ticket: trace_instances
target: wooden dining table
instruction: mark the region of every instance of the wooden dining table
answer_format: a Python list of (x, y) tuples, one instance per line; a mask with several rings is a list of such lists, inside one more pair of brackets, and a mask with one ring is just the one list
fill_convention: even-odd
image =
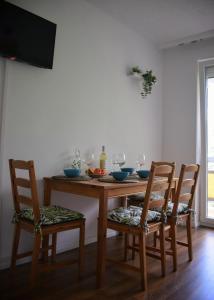
[[(98, 199), (99, 203), (98, 219), (97, 228), (97, 259), (96, 274), (97, 286), (98, 288), (102, 286), (104, 282), (106, 249), (107, 223), (107, 219), (108, 203), (109, 199), (116, 199), (120, 198), (124, 205), (126, 205), (126, 200), (128, 195), (139, 194), (137, 193), (145, 192), (147, 185), (148, 180), (139, 180), (139, 182), (121, 183), (117, 183), (101, 182), (97, 179), (93, 179), (86, 181), (76, 181), (68, 180), (56, 179), (52, 177), (44, 177), (44, 205), (46, 206), (51, 205), (51, 195), (52, 191), (57, 191), (69, 193)], [(172, 191), (175, 191), (177, 179), (175, 178), (172, 184)], [(47, 239), (44, 243), (48, 243)]]

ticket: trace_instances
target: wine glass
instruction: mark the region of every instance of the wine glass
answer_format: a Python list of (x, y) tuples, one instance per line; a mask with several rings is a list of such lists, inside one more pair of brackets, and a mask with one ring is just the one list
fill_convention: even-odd
[(85, 160), (84, 161), (84, 162), (87, 166), (89, 168), (93, 167), (93, 166), (95, 162), (95, 154), (93, 153), (88, 153), (86, 156)]
[[(118, 165), (119, 169), (120, 168), (125, 164), (126, 160), (125, 153), (118, 153), (113, 155), (112, 162), (113, 166)], [(115, 169), (114, 166), (113, 169)]]
[(72, 161), (71, 165), (73, 168), (77, 168), (81, 169), (81, 160), (82, 162), (79, 148), (75, 148), (74, 151), (74, 155), (72, 157)]
[(140, 153), (138, 156), (137, 161), (137, 165), (139, 170), (141, 170), (144, 165), (145, 165), (146, 157), (144, 153)]

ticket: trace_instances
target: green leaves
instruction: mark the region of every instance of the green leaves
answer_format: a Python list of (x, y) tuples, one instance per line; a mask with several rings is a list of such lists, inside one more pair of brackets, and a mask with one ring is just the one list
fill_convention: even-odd
[(131, 71), (132, 75), (134, 73), (142, 74), (142, 73), (141, 69), (137, 66), (136, 66), (132, 68)]
[(152, 70), (147, 70), (144, 74), (143, 71), (137, 66), (136, 66), (131, 69), (131, 73), (132, 75), (137, 73), (139, 75), (142, 77), (142, 90), (141, 94), (142, 98), (144, 98), (148, 95), (151, 94), (153, 85), (157, 82), (157, 80), (156, 76), (153, 75)]
[(153, 85), (157, 82), (157, 78), (152, 74), (152, 70), (148, 70), (143, 74), (142, 75), (143, 80), (142, 84), (143, 92), (142, 90), (141, 95), (144, 99), (148, 94), (151, 94), (152, 89)]

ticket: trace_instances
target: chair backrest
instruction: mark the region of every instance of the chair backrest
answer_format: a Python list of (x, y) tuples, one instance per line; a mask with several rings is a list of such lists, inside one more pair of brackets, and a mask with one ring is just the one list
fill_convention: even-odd
[(182, 164), (180, 173), (179, 178), (178, 185), (176, 190), (175, 199), (173, 200), (174, 204), (172, 212), (172, 216), (176, 216), (177, 214), (178, 207), (180, 202), (188, 204), (188, 209), (191, 209), (193, 201), (197, 183), (200, 168), (200, 164), (193, 164), (185, 165), (187, 164)]
[[(26, 205), (33, 208), (34, 220), (34, 224), (38, 224), (40, 220), (40, 213), (38, 196), (37, 189), (35, 173), (34, 168), (34, 162), (32, 161), (25, 161), (9, 159), (10, 174), (12, 190), (14, 205), (16, 213), (20, 213), (21, 209), (21, 205)], [(21, 177), (17, 177), (16, 170), (23, 170), (27, 171), (28, 178)], [(28, 189), (30, 196), (23, 195), (23, 188)]]
[[(173, 162), (152, 162), (151, 167), (148, 183), (146, 192), (145, 197), (143, 209), (141, 217), (141, 224), (145, 224), (146, 218), (147, 220), (148, 210), (150, 208), (159, 207), (164, 212), (166, 212), (168, 202), (171, 190), (171, 187), (175, 169), (175, 163)], [(158, 200), (153, 200), (153, 194), (151, 193), (158, 193), (160, 194)]]

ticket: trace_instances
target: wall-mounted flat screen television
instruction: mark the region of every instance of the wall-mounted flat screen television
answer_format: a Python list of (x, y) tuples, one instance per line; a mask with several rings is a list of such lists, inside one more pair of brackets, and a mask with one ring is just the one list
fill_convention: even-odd
[(0, 55), (7, 58), (28, 63), (35, 66), (52, 69), (54, 53), (56, 29), (56, 24), (53, 23), (45, 19), (27, 11), (8, 2), (4, 1), (0, 1)]

